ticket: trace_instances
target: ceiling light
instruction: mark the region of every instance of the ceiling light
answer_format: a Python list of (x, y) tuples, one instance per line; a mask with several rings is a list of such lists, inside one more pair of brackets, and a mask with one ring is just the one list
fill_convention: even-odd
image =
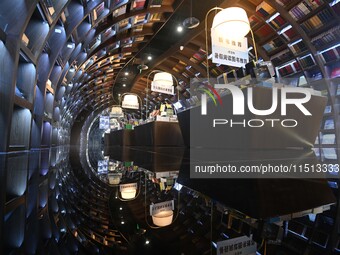
[(125, 76), (129, 75), (129, 72), (125, 72), (125, 74), (124, 72)]
[(152, 56), (150, 54), (147, 58), (148, 60), (152, 60)]
[(197, 18), (193, 17), (188, 17), (190, 18), (186, 18), (183, 22), (183, 26), (189, 29), (192, 29), (197, 27), (200, 23), (200, 22)]
[(222, 10), (215, 15), (212, 26), (212, 30), (218, 35), (222, 35), (229, 38), (242, 38), (247, 35), (250, 30), (250, 26), (246, 11), (244, 9), (237, 7), (231, 7)]
[(126, 84), (121, 85), (124, 87), (126, 87)]
[(183, 27), (182, 26), (178, 26), (177, 28), (177, 32), (182, 32), (183, 31)]

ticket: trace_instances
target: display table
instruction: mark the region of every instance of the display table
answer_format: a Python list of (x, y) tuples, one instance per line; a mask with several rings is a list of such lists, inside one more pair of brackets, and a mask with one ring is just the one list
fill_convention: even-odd
[(178, 122), (172, 122), (154, 121), (135, 127), (134, 132), (135, 130), (136, 145), (139, 146), (184, 146), (181, 131)]
[(109, 142), (110, 146), (118, 145), (123, 146), (131, 146), (135, 145), (135, 141), (134, 130), (126, 129), (120, 129), (122, 130), (111, 131), (110, 136)]

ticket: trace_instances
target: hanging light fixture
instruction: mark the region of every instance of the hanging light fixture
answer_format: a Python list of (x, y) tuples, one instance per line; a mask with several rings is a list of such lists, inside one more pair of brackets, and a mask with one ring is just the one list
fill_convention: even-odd
[(250, 24), (245, 10), (239, 7), (231, 7), (229, 8), (223, 9), (215, 15), (212, 25), (212, 30), (219, 35), (223, 35), (224, 37), (233, 38), (242, 38), (248, 34), (250, 30)]
[(200, 23), (200, 21), (195, 17), (193, 17), (192, 12), (192, 0), (190, 0), (190, 17), (186, 18), (183, 22), (183, 26), (187, 28), (188, 29), (192, 29), (197, 27)]
[(136, 197), (137, 185), (137, 183), (131, 183), (127, 184), (121, 184), (120, 187), (121, 197), (126, 200), (128, 200), (132, 199)]
[(118, 185), (120, 182), (121, 176), (118, 174), (108, 174), (108, 176), (109, 184), (114, 185)]
[(139, 109), (138, 95), (134, 94), (123, 94), (122, 107), (122, 108), (129, 109)]
[(166, 210), (152, 215), (153, 224), (159, 227), (163, 227), (167, 226), (171, 224), (173, 220), (173, 210)]
[(153, 82), (155, 86), (164, 86), (169, 87), (173, 86), (173, 79), (171, 74), (166, 72), (158, 72), (160, 73), (156, 73), (154, 76)]

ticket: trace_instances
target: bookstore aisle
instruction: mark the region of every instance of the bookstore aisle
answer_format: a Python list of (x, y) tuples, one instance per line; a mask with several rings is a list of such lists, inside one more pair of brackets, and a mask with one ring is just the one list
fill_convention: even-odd
[[(340, 0), (37, 0), (1, 0), (0, 5), (0, 183), (1, 190), (0, 213), (0, 254), (184, 254), (336, 255), (340, 253), (339, 163), (340, 121)], [(311, 106), (313, 113), (311, 118), (298, 117), (304, 127), (290, 132), (274, 129), (276, 136), (269, 132), (249, 132), (248, 128), (226, 133), (221, 142), (229, 138), (222, 162), (243, 162), (251, 159), (252, 164), (279, 161), (291, 163), (300, 162), (325, 166), (328, 172), (323, 178), (263, 179), (190, 178), (190, 165), (203, 159), (191, 156), (193, 151), (200, 153), (199, 141), (189, 139), (192, 135), (191, 116), (200, 114), (200, 100), (192, 85), (207, 93), (209, 110), (232, 103), (227, 90), (215, 90), (205, 83), (207, 77), (219, 83), (229, 83), (245, 90), (251, 87), (266, 108), (273, 87), (308, 89), (312, 94)], [(210, 30), (215, 15), (222, 9), (240, 6), (246, 13), (252, 31), (246, 35), (248, 44), (243, 58), (212, 53)], [(166, 73), (172, 84), (163, 90), (155, 80)], [(215, 57), (226, 60), (230, 64), (215, 64)], [(203, 138), (213, 136), (213, 132), (198, 134)], [(283, 138), (276, 144), (275, 137)]]

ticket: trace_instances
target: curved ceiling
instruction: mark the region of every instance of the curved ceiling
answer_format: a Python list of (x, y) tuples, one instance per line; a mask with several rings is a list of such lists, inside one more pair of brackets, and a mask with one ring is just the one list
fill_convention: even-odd
[[(248, 1), (239, 0), (227, 1), (218, 0), (210, 1), (202, 1), (198, 4), (187, 0), (165, 0), (161, 1), (151, 0), (113, 0), (109, 1), (97, 0), (64, 0), (62, 1), (32, 1), (28, 6), (16, 1), (6, 1), (0, 4), (4, 14), (3, 19), (6, 23), (7, 42), (11, 34), (18, 35), (22, 38), (26, 36), (36, 43), (32, 45), (29, 41), (25, 48), (22, 41), (19, 62), (25, 62), (29, 59), (36, 63), (36, 69), (38, 77), (37, 86), (42, 88), (49, 82), (55, 93), (53, 108), (58, 108), (62, 125), (68, 127), (72, 126), (77, 116), (84, 120), (91, 112), (105, 108), (110, 105), (119, 104), (119, 94), (127, 92), (135, 92), (145, 99), (146, 76), (152, 69), (160, 69), (172, 73), (178, 80), (180, 85), (179, 92), (181, 98), (187, 98), (191, 95), (186, 91), (191, 77), (206, 77), (206, 71), (204, 67), (192, 61), (191, 57), (193, 53), (200, 50), (205, 54), (204, 18), (208, 10), (215, 6), (226, 7), (236, 5), (242, 5), (250, 14), (254, 13), (258, 0)], [(201, 21), (199, 26), (190, 30), (185, 28), (182, 33), (178, 33), (175, 28), (192, 14)], [(148, 96), (152, 104), (165, 100), (165, 96), (153, 93)], [(25, 18), (14, 22), (13, 8), (22, 13)], [(148, 65), (149, 69), (145, 71), (138, 70), (138, 65)], [(177, 97), (173, 96), (170, 100), (175, 101)], [(180, 45), (185, 47), (180, 51)]]

